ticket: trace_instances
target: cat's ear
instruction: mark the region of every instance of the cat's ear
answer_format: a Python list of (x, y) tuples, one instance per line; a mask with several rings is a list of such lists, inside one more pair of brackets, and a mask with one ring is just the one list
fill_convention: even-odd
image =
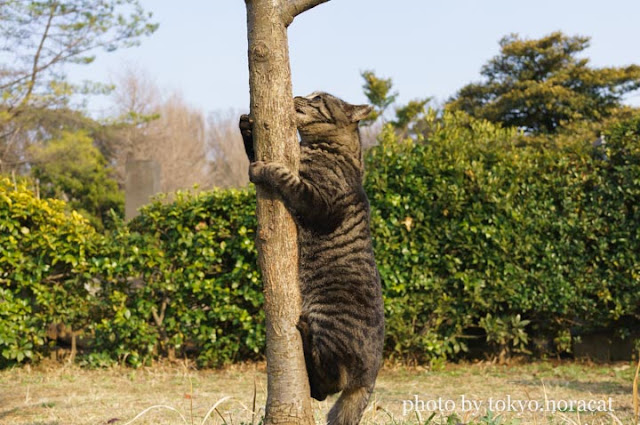
[(351, 105), (351, 108), (349, 112), (349, 116), (352, 122), (358, 122), (365, 119), (369, 117), (369, 116), (373, 110), (373, 107), (369, 105)]

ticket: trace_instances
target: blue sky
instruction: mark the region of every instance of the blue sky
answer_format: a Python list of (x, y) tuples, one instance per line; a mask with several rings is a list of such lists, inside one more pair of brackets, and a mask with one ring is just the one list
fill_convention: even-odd
[[(498, 52), (498, 39), (512, 32), (534, 39), (559, 29), (572, 36), (578, 34), (592, 37), (591, 46), (586, 52), (593, 66), (621, 66), (640, 62), (640, 0), (553, 0), (521, 1), (491, 0), (480, 1), (468, 0), (433, 1), (409, 0), (332, 0), (299, 16), (289, 29), (290, 54), (294, 94), (307, 94), (315, 90), (328, 91), (354, 103), (363, 102), (361, 70), (373, 69), (379, 76), (392, 78), (396, 90), (400, 92), (399, 102), (430, 96), (442, 102), (468, 82), (480, 80), (480, 67)], [(164, 91), (179, 90), (190, 105), (205, 111), (246, 110), (249, 101), (245, 5), (243, 0), (141, 0), (160, 25), (156, 33), (142, 42), (141, 46), (112, 53), (98, 52), (96, 63), (72, 70), (70, 76), (73, 81), (85, 79), (107, 81), (127, 63), (132, 64), (148, 74)], [(107, 105), (103, 99), (90, 102), (91, 112), (97, 114)], [(636, 92), (627, 102), (640, 106), (640, 93)]]

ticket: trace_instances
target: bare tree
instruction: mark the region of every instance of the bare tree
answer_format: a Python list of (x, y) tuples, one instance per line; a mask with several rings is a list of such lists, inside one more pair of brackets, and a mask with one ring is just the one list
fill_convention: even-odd
[(121, 73), (114, 77), (116, 90), (112, 93), (114, 108), (113, 115), (117, 122), (115, 126), (116, 130), (114, 136), (105, 140), (105, 145), (99, 147), (110, 161), (115, 173), (118, 182), (123, 186), (125, 179), (125, 166), (128, 159), (150, 159), (151, 151), (151, 135), (150, 122), (159, 116), (153, 112), (158, 109), (161, 103), (161, 96), (158, 88), (147, 73), (131, 65), (126, 65)]
[(206, 138), (209, 163), (208, 168), (208, 179), (215, 187), (239, 187), (248, 185), (247, 168), (249, 164), (243, 146), (242, 139), (237, 127), (237, 118), (239, 114), (232, 110), (227, 113), (210, 113), (207, 120), (207, 133)]
[(161, 185), (163, 192), (172, 192), (176, 190), (191, 187), (196, 184), (208, 185), (205, 179), (205, 168), (207, 162), (205, 148), (205, 122), (203, 114), (187, 105), (180, 95), (174, 94), (161, 105), (155, 112), (160, 115), (158, 119), (150, 123), (152, 133), (150, 137), (153, 146), (148, 146), (155, 151), (150, 157), (155, 159), (162, 165), (162, 178)]
[(116, 116), (125, 116), (128, 114), (147, 115), (151, 115), (158, 106), (161, 100), (161, 94), (156, 83), (150, 74), (132, 63), (126, 63), (119, 74), (115, 75), (115, 80), (116, 90), (112, 93)]
[(105, 148), (116, 170), (119, 182), (124, 182), (124, 168), (127, 161), (152, 159), (157, 161), (162, 168), (161, 187), (163, 192), (171, 192), (198, 184), (206, 187), (210, 184), (206, 176), (207, 161), (205, 119), (200, 111), (188, 105), (179, 93), (174, 93), (164, 100), (161, 96), (160, 91), (149, 76), (136, 68), (128, 68), (125, 72), (117, 77), (117, 89), (114, 94), (117, 113), (126, 124), (117, 131), (118, 135), (110, 140), (110, 145)]
[[(301, 298), (298, 283), (298, 258), (296, 229), (295, 224), (282, 203), (274, 193), (258, 188), (257, 216), (259, 225), (257, 242), (264, 285), (266, 318), (268, 390), (265, 424), (312, 424), (309, 385), (303, 356), (301, 338), (295, 326), (301, 311)], [(327, 0), (246, 0), (247, 15), (251, 110), (255, 150), (259, 160), (276, 161), (286, 164), (294, 173), (298, 170), (299, 156), (295, 123), (287, 38), (287, 27), (297, 15)]]

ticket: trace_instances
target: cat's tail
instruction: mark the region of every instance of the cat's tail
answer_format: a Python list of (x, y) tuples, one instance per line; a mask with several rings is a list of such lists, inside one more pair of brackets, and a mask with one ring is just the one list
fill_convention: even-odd
[(343, 390), (339, 398), (328, 414), (327, 421), (327, 425), (358, 425), (365, 410), (373, 390), (373, 386), (369, 387), (362, 387), (347, 389)]

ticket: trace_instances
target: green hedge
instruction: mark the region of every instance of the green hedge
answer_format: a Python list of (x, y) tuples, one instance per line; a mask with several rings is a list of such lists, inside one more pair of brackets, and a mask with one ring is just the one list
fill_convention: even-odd
[(88, 275), (101, 281), (99, 298), (101, 302), (97, 316), (101, 319), (90, 325), (94, 338), (93, 352), (88, 359), (92, 364), (116, 359), (138, 364), (160, 355), (169, 357), (189, 355), (196, 358), (201, 365), (214, 366), (234, 361), (259, 358), (264, 342), (264, 315), (261, 307), (263, 300), (256, 263), (257, 253), (253, 242), (256, 229), (254, 191), (227, 190), (200, 194), (178, 193), (175, 201), (168, 205), (158, 200), (143, 209), (141, 215), (127, 226), (121, 223), (116, 231), (106, 239), (100, 256), (94, 260)]
[(84, 274), (95, 252), (96, 243), (102, 239), (81, 215), (75, 212), (67, 215), (63, 201), (37, 199), (24, 183), (13, 183), (6, 179), (0, 179), (0, 364), (32, 358), (46, 348), (46, 332), (49, 324), (62, 322), (73, 328), (86, 324), (89, 318), (91, 304), (85, 284)]
[(598, 329), (614, 329), (624, 338), (640, 325), (640, 119), (618, 124), (605, 133), (609, 144), (606, 152), (593, 151), (590, 140), (577, 140), (558, 146), (551, 143), (540, 144), (511, 130), (504, 129), (457, 114), (445, 114), (441, 121), (430, 116), (433, 131), (428, 140), (398, 142), (389, 129), (383, 133), (382, 142), (368, 155), (366, 189), (373, 207), (373, 230), (377, 257), (386, 288), (388, 331), (387, 351), (392, 355), (424, 361), (454, 356), (479, 337), (501, 354), (549, 350), (559, 352), (570, 350), (572, 337)]
[[(424, 363), (459, 357), (479, 341), (501, 354), (535, 351), (561, 352), (570, 349), (573, 337), (596, 330), (615, 329), (622, 337), (631, 333), (640, 322), (640, 118), (609, 127), (607, 152), (595, 152), (589, 140), (540, 143), (524, 135), (458, 114), (427, 117), (428, 139), (399, 141), (389, 128), (382, 133), (380, 143), (367, 154), (366, 190), (370, 198), (375, 249), (385, 291), (387, 326), (386, 352), (389, 357)], [(262, 296), (255, 247), (254, 190), (230, 190), (196, 194), (179, 193), (172, 204), (159, 200), (144, 208), (140, 216), (129, 224), (116, 220), (113, 232), (99, 235), (78, 213), (66, 214), (62, 202), (39, 200), (26, 187), (0, 179), (0, 366), (40, 358), (53, 347), (45, 332), (50, 323), (62, 323), (83, 334), (89, 344), (84, 350), (82, 362), (103, 366), (116, 361), (138, 366), (158, 357), (191, 357), (204, 367), (260, 357), (264, 343)]]
[(54, 342), (47, 339), (48, 325), (63, 323), (67, 329), (78, 331), (89, 343), (84, 361), (93, 365), (105, 365), (117, 361), (137, 366), (156, 357), (190, 355), (203, 365), (218, 365), (233, 361), (259, 358), (264, 342), (264, 315), (261, 309), (263, 299), (256, 267), (254, 197), (253, 191), (226, 190), (200, 194), (178, 193), (173, 203), (167, 205), (159, 199), (143, 209), (141, 216), (128, 225), (116, 219), (115, 231), (101, 236), (78, 213), (65, 214), (65, 206), (61, 201), (37, 199), (25, 184), (13, 184), (7, 179), (0, 180), (0, 365), (35, 359), (47, 354)]

